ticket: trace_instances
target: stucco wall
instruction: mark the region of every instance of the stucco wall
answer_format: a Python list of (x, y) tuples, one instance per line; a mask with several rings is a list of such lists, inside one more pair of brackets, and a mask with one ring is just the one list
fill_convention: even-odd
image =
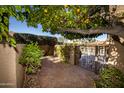
[(15, 51), (14, 48), (10, 47), (6, 44), (5, 46), (2, 44), (0, 44), (0, 65), (1, 63), (0, 68), (0, 87), (22, 87), (23, 83), (24, 73), (23, 67), (18, 63), (19, 56), (21, 55), (22, 49), (24, 46), (24, 44), (17, 44), (17, 48), (18, 52)]
[(0, 87), (16, 87), (16, 64), (15, 60), (16, 58), (16, 54), (13, 48), (8, 46), (8, 45), (3, 46), (3, 44), (0, 44)]
[(53, 56), (54, 54), (54, 46), (46, 45), (40, 45), (40, 47), (43, 51), (44, 49), (44, 55), (47, 56)]
[(22, 87), (24, 78), (24, 69), (22, 65), (17, 62), (19, 62), (19, 58), (22, 52), (22, 48), (26, 45), (24, 44), (17, 44), (17, 48), (18, 52), (16, 52), (16, 73), (17, 81), (16, 79), (17, 83), (17, 87), (20, 88)]
[(75, 63), (75, 47), (71, 46), (73, 47), (70, 47), (70, 52), (69, 50), (70, 56), (68, 61), (70, 62), (68, 63), (74, 65)]
[(81, 57), (81, 55), (80, 46), (75, 46), (75, 65), (79, 65), (79, 60)]
[(111, 49), (109, 51), (109, 55), (108, 64), (111, 64), (115, 66), (120, 69), (120, 70), (124, 72), (124, 45), (123, 45), (118, 42), (114, 40), (113, 40), (112, 44), (109, 49)]
[[(19, 62), (19, 58), (22, 52), (22, 48), (26, 45), (24, 44), (17, 44), (17, 50), (18, 52), (15, 51), (14, 48), (10, 47), (6, 44), (5, 46), (2, 44), (0, 44), (0, 87), (20, 87), (18, 88), (22, 87), (24, 78), (24, 68), (17, 62)], [(41, 46), (40, 47), (47, 52), (50, 48), (49, 54), (48, 52), (48, 55), (52, 55), (54, 52), (54, 46), (43, 45)]]

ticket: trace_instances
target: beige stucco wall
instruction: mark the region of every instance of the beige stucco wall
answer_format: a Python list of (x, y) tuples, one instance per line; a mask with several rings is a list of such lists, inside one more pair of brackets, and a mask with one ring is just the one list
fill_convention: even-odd
[(16, 58), (16, 54), (13, 48), (8, 46), (8, 45), (3, 46), (3, 44), (0, 44), (0, 87), (16, 87), (16, 64), (15, 60)]
[(17, 47), (18, 53), (13, 49), (15, 48), (9, 47), (6, 43), (5, 47), (3, 44), (0, 44), (0, 65), (1, 63), (0, 68), (0, 87), (10, 87), (8, 88), (15, 87), (22, 87), (23, 82), (24, 72), (23, 68), (18, 62), (19, 57), (22, 51), (23, 46), (25, 45), (21, 44), (17, 44)]
[[(0, 44), (0, 87), (20, 87), (18, 88), (22, 87), (24, 78), (24, 68), (17, 62), (19, 62), (19, 58), (22, 52), (22, 48), (26, 45), (24, 44), (17, 44), (17, 50), (18, 52), (15, 51), (13, 47), (9, 47), (6, 43), (5, 47), (3, 44)], [(51, 55), (53, 54), (54, 48), (53, 46), (43, 45), (42, 44), (41, 48), (46, 51), (50, 48), (50, 50), (48, 54)]]
[(22, 48), (26, 45), (24, 44), (17, 44), (17, 48), (18, 52), (16, 52), (16, 76), (17, 80), (16, 78), (17, 83), (17, 87), (20, 88), (22, 87), (24, 78), (24, 69), (22, 65), (20, 64), (19, 63), (19, 58), (22, 52)]
[(108, 63), (113, 65), (120, 69), (120, 70), (124, 72), (124, 45), (119, 43), (120, 42), (118, 42), (114, 40), (113, 40), (112, 44), (109, 49), (110, 49), (109, 52), (109, 56)]
[(40, 47), (44, 52), (44, 54), (47, 54), (44, 56), (53, 56), (54, 54), (54, 46), (46, 45), (39, 45)]

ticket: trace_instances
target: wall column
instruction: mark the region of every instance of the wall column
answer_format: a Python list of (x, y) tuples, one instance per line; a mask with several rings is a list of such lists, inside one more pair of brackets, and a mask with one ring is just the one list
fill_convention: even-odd
[(0, 44), (0, 87), (4, 87), (2, 88), (6, 87), (7, 89), (7, 87), (11, 88), (12, 87), (16, 87), (16, 53), (14, 49), (12, 48), (14, 47), (9, 47), (6, 43), (5, 46), (2, 44)]
[(79, 64), (79, 60), (81, 57), (81, 55), (80, 46), (75, 46), (75, 65), (78, 65)]

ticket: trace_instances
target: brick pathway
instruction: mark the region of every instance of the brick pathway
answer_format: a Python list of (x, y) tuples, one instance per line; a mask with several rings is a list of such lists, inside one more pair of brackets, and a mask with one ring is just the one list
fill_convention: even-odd
[(82, 68), (81, 67), (69, 64), (64, 64), (60, 62), (59, 58), (55, 57), (44, 57), (42, 63), (43, 61), (43, 64), (40, 72), (39, 73), (38, 77), (40, 82), (40, 86), (43, 88), (78, 88), (85, 87), (83, 88), (95, 87), (94, 82), (92, 78), (93, 76), (94, 78), (95, 74), (86, 70), (85, 70)]

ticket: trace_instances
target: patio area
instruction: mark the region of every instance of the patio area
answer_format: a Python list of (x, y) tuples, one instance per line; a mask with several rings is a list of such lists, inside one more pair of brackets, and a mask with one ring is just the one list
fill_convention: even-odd
[(50, 56), (43, 58), (43, 62), (42, 67), (38, 76), (40, 84), (40, 87), (45, 88), (82, 88), (86, 87), (88, 88), (95, 87), (94, 83), (93, 78), (95, 78), (95, 74), (80, 67), (75, 65), (67, 64), (59, 63), (61, 62), (59, 58), (57, 57), (53, 57)]

